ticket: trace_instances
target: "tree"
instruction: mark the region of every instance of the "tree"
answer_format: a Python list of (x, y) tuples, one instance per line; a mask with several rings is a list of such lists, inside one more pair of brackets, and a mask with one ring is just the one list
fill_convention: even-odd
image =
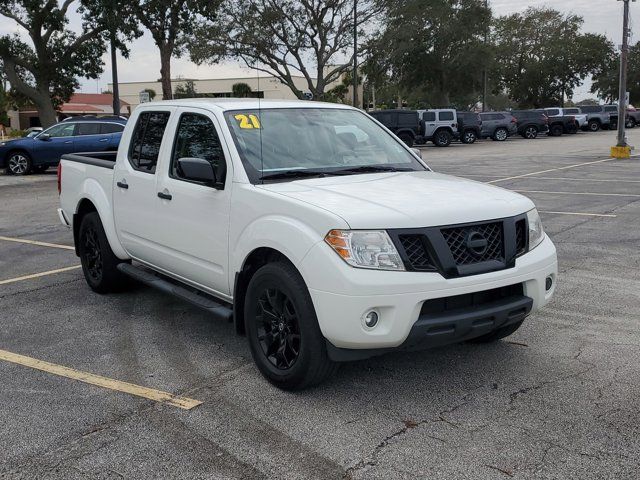
[(141, 91), (149, 93), (149, 99), (153, 101), (157, 94), (155, 90), (150, 88), (147, 88)]
[(78, 34), (67, 28), (68, 22), (67, 12), (74, 0), (65, 0), (60, 4), (55, 0), (4, 0), (0, 6), (0, 15), (15, 21), (25, 35), (16, 34), (0, 36), (0, 60), (4, 73), (14, 89), (31, 100), (38, 111), (43, 126), (48, 126), (56, 122), (56, 108), (70, 97), (74, 90), (79, 86), (77, 77), (96, 78), (102, 71), (101, 57), (105, 50), (104, 41), (105, 24), (99, 22), (92, 10), (82, 3), (77, 7), (83, 21), (82, 29)]
[(594, 73), (605, 63), (613, 50), (613, 45), (605, 36), (580, 32), (583, 22), (581, 17), (574, 15), (564, 15), (552, 9), (543, 9), (529, 8), (522, 14), (516, 14), (496, 19), (493, 38), (496, 50), (496, 67), (493, 74), (497, 81), (498, 89), (506, 91), (512, 99), (518, 103), (521, 108), (538, 108), (553, 105), (564, 105), (565, 98), (571, 98), (575, 89), (585, 78)]
[[(316, 99), (322, 99), (328, 86), (352, 67), (353, 57), (353, 0), (229, 0), (222, 5), (215, 20), (208, 18), (200, 23), (188, 42), (191, 58), (198, 64), (215, 62), (225, 58), (239, 60), (254, 69), (273, 75), (292, 90), (297, 97), (303, 98), (303, 92), (294, 79), (299, 75), (303, 77), (307, 88)], [(361, 0), (358, 24), (361, 30), (379, 10), (366, 0)]]
[(427, 2), (423, 0), (384, 0), (383, 4), (387, 13), (386, 27), (370, 46), (370, 56), (365, 70), (371, 82), (381, 89), (386, 88), (396, 92), (399, 97), (420, 96), (421, 100), (414, 98), (409, 103), (426, 103), (432, 106), (443, 107), (473, 103), (478, 99), (482, 84), (482, 73), (490, 58), (490, 47), (485, 44), (484, 37), (491, 20), (491, 13), (482, 0), (434, 0)]
[(232, 85), (232, 93), (234, 97), (240, 98), (244, 98), (251, 97), (253, 92), (250, 86), (246, 83), (242, 82), (239, 82)]
[(599, 104), (599, 100), (595, 98), (588, 98), (575, 103), (575, 106), (578, 107), (592, 105), (597, 105)]
[(185, 82), (177, 86), (175, 90), (175, 98), (195, 98), (198, 96), (194, 80), (186, 80)]
[(220, 0), (137, 0), (130, 2), (135, 17), (150, 33), (160, 53), (160, 70), (163, 100), (172, 99), (171, 66), (171, 57), (181, 57), (184, 50), (184, 39), (191, 33), (197, 15), (201, 14), (211, 18), (215, 18), (215, 12)]
[[(608, 103), (618, 100), (619, 92), (619, 84), (620, 56), (612, 51), (608, 58), (594, 74), (591, 92), (597, 94)], [(627, 89), (630, 93), (631, 103), (635, 102), (640, 96), (640, 41), (630, 48), (628, 60), (628, 74)]]

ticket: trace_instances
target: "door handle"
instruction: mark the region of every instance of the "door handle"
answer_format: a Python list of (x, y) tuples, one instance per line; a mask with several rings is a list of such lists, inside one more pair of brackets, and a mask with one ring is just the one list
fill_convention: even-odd
[(125, 180), (123, 179), (122, 181), (118, 181), (117, 184), (118, 187), (124, 189), (128, 189), (129, 187)]
[(64, 144), (70, 144), (74, 142), (71, 140), (67, 140), (69, 141), (65, 141)]
[(168, 193), (160, 192), (158, 192), (157, 195), (159, 198), (170, 201), (172, 199), (172, 195)]
[(100, 139), (99, 142), (106, 142), (110, 139), (106, 138), (102, 138), (104, 139)]

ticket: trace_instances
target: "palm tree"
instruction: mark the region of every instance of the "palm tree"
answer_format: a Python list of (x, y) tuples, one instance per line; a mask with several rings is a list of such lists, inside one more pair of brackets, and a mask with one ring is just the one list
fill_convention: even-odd
[(245, 98), (250, 97), (253, 92), (251, 88), (247, 83), (240, 82), (233, 84), (232, 89), (233, 96), (239, 98)]

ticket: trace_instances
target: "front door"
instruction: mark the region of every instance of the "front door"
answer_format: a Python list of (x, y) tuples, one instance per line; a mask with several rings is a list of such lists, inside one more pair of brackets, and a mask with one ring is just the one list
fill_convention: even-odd
[(154, 265), (161, 261), (162, 255), (154, 235), (158, 226), (157, 211), (157, 188), (156, 183), (158, 160), (169, 155), (171, 140), (164, 134), (174, 107), (154, 110), (143, 110), (137, 117), (135, 126), (130, 138), (128, 151), (120, 149), (114, 171), (113, 200), (115, 220), (120, 241), (125, 249), (133, 258)]
[[(158, 227), (156, 231), (156, 240), (165, 254), (162, 260), (161, 268), (177, 276), (185, 278), (222, 296), (230, 294), (228, 271), (228, 241), (230, 208), (231, 162), (227, 162), (227, 146), (221, 138), (219, 124), (214, 115), (204, 110), (190, 109), (177, 111), (177, 126), (170, 159), (158, 173), (158, 191), (163, 196), (156, 198)], [(217, 181), (215, 185), (186, 179), (177, 162), (182, 158), (201, 158), (211, 163)]]
[(37, 155), (38, 163), (45, 163), (50, 164), (57, 163), (62, 155), (74, 152), (74, 144), (76, 132), (76, 123), (60, 123), (43, 132), (47, 135), (40, 134), (35, 140), (37, 142), (36, 146), (38, 153)]

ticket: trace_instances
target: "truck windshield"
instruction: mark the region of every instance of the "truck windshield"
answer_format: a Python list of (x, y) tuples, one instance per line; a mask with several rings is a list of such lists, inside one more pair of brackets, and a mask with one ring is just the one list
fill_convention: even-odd
[(275, 109), (232, 111), (226, 112), (225, 117), (234, 138), (235, 143), (251, 182), (292, 180), (302, 178), (394, 171), (426, 171), (426, 167), (421, 163), (396, 140), (367, 116), (359, 111), (328, 108), (307, 108)]

